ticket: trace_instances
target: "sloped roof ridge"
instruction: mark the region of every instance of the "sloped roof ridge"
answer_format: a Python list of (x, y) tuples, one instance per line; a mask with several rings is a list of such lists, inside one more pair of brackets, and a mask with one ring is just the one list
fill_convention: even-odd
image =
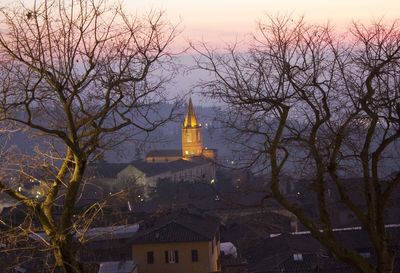
[(134, 239), (137, 239), (141, 237), (143, 237), (150, 234), (161, 230), (171, 224), (175, 224), (180, 226), (182, 228), (187, 230), (208, 241), (209, 239), (208, 237), (182, 224), (175, 221), (176, 220), (171, 220), (160, 225), (150, 228), (147, 230), (143, 231), (143, 233), (137, 235), (139, 236)]
[[(196, 228), (196, 221), (193, 217), (207, 221), (208, 220), (214, 219), (213, 217), (194, 214), (189, 213), (187, 214), (173, 213), (169, 215), (165, 215), (168, 219), (161, 220), (161, 222), (154, 225), (154, 226), (142, 231), (138, 235), (135, 239), (141, 238), (142, 237), (147, 236), (164, 228), (171, 224), (175, 224), (182, 228), (199, 237), (206, 240), (211, 240), (215, 233), (218, 229), (219, 224), (215, 224), (215, 228), (213, 231), (213, 225), (209, 225), (209, 223), (202, 225), (198, 228)], [(193, 226), (189, 221), (194, 220)], [(186, 217), (190, 217), (191, 218), (182, 219)], [(202, 227), (206, 229), (202, 230)]]
[[(200, 214), (187, 213), (182, 216), (186, 217), (184, 216), (189, 216), (204, 221), (205, 219), (205, 221), (213, 219), (216, 220), (216, 218), (209, 216), (200, 215)], [(177, 218), (173, 218), (173, 220), (177, 220), (178, 221), (180, 225), (184, 225), (192, 230), (196, 231), (197, 233), (201, 233), (201, 229), (200, 231), (196, 228), (198, 227), (197, 225), (188, 227), (187, 224), (186, 220), (185, 222), (181, 217)], [(213, 233), (218, 229), (219, 225), (220, 224), (216, 225), (215, 230), (212, 230)], [(211, 230), (209, 225), (207, 225), (207, 229)]]
[(210, 239), (209, 237), (196, 230), (195, 230), (191, 227), (189, 227), (186, 225), (180, 222), (176, 221), (176, 219), (174, 219), (165, 225), (163, 226), (165, 226), (171, 223), (174, 223), (192, 232), (193, 232), (201, 237), (202, 237), (208, 240), (209, 239)]

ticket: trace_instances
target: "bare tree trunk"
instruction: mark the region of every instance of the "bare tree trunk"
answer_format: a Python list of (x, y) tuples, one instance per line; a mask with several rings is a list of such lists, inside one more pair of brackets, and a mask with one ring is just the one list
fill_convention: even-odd
[(65, 273), (84, 273), (84, 270), (82, 265), (77, 259), (75, 255), (73, 255), (71, 239), (65, 239), (62, 241), (60, 241), (55, 244), (57, 245), (54, 251), (54, 255), (56, 262), (56, 263), (61, 270)]

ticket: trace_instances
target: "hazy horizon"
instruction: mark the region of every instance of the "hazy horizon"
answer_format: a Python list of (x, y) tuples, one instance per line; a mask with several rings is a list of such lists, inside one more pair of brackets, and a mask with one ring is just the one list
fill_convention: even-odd
[(396, 18), (400, 17), (400, 1), (392, 0), (349, 0), (305, 0), (301, 1), (291, 0), (272, 1), (254, 0), (247, 1), (227, 0), (211, 1), (213, 0), (195, 1), (163, 0), (148, 0), (146, 1), (127, 1), (123, 2), (127, 12), (139, 15), (150, 10), (164, 10), (168, 19), (174, 24), (179, 23), (183, 31), (177, 41), (181, 47), (185, 47), (188, 41), (202, 41), (220, 47), (227, 43), (243, 40), (256, 30), (257, 23), (268, 15), (290, 15), (296, 18), (303, 15), (308, 22), (324, 24), (329, 22), (341, 30), (345, 29), (352, 21), (367, 23), (378, 20), (391, 21)]

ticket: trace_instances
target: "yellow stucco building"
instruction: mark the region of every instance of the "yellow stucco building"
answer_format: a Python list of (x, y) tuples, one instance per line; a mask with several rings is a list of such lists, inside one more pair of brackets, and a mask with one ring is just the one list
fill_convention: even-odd
[(219, 222), (215, 218), (189, 214), (177, 214), (173, 216), (168, 216), (164, 219), (159, 220), (154, 226), (145, 229), (137, 234), (133, 240), (132, 253), (132, 257), (138, 267), (138, 273), (201, 273), (220, 272), (220, 253)]

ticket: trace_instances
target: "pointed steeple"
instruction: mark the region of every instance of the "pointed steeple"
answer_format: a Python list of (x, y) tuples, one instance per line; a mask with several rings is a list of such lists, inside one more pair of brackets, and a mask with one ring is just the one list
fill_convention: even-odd
[(184, 121), (183, 127), (187, 128), (190, 127), (197, 127), (198, 125), (197, 121), (193, 107), (191, 98), (189, 98), (188, 110), (187, 111)]

